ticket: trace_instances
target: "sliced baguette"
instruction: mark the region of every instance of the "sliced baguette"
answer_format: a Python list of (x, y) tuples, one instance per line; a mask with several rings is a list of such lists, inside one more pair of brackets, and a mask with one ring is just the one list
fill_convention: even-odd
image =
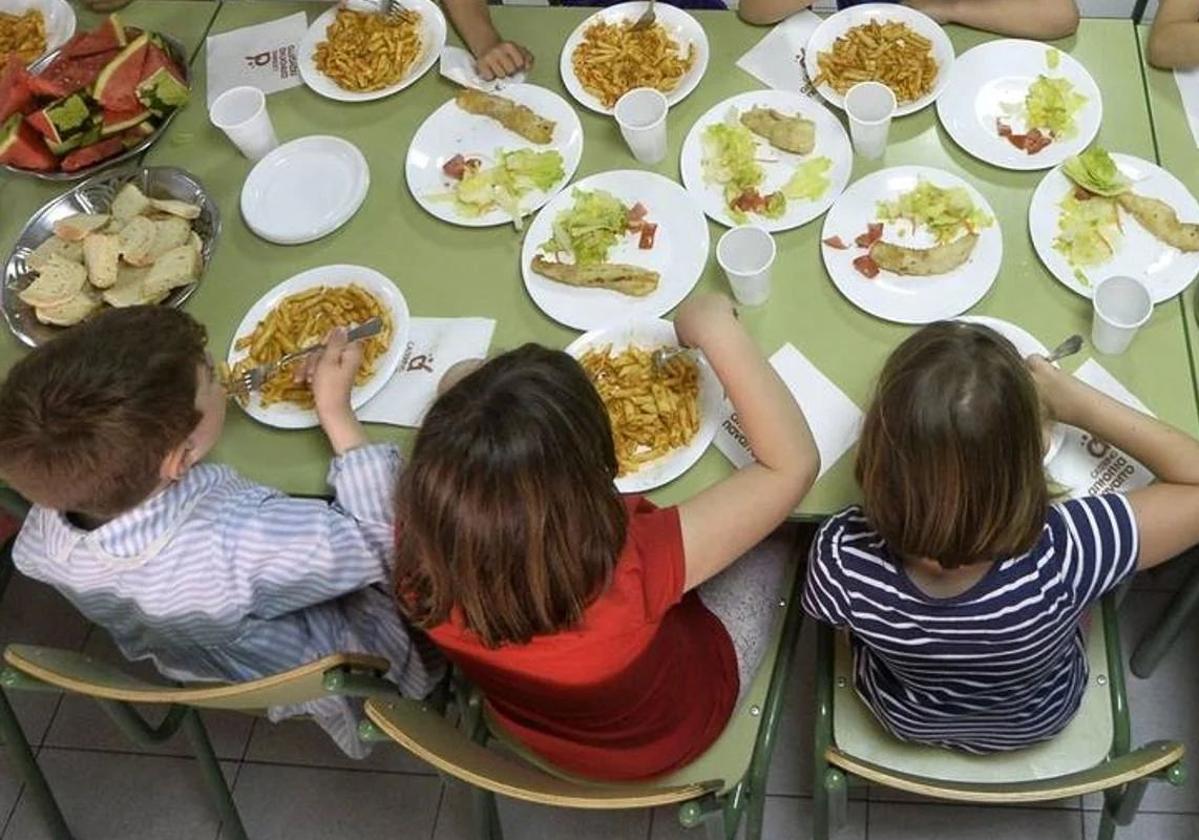
[(117, 283), (102, 292), (102, 299), (109, 305), (117, 308), (121, 308), (155, 302), (145, 294), (145, 281), (150, 271), (149, 267), (131, 267), (122, 265), (119, 270)]
[(199, 274), (200, 264), (199, 256), (190, 244), (183, 244), (162, 255), (151, 268), (145, 280), (145, 293), (147, 297), (157, 296), (170, 290), (193, 282)]
[(50, 255), (57, 255), (71, 262), (82, 263), (82, 244), (77, 242), (70, 242), (57, 236), (51, 236), (31, 252), (26, 258), (26, 266), (35, 271), (42, 271)]
[(17, 295), (22, 301), (34, 307), (48, 307), (63, 303), (74, 297), (84, 286), (87, 280), (87, 271), (82, 264), (69, 261), (58, 255), (51, 255), (32, 283)]
[(152, 263), (168, 252), (187, 243), (191, 230), (190, 224), (186, 220), (171, 216), (154, 222), (155, 226), (155, 238), (150, 250), (149, 257)]
[(150, 204), (154, 209), (186, 220), (193, 220), (199, 217), (202, 209), (198, 206), (187, 202), (171, 199), (151, 199)]
[(129, 183), (119, 191), (110, 208), (110, 212), (115, 218), (127, 221), (135, 217), (143, 215), (151, 208), (151, 202), (134, 183)]
[(52, 306), (35, 308), (35, 314), (39, 321), (53, 325), (67, 327), (72, 326), (84, 320), (98, 309), (101, 305), (101, 298), (94, 290), (84, 287), (73, 297), (64, 302)]
[(93, 232), (106, 225), (111, 217), (107, 214), (76, 214), (53, 223), (53, 229), (55, 234), (68, 241), (81, 241), (86, 238), (88, 234)]
[(150, 266), (153, 262), (152, 251), (157, 238), (157, 224), (141, 215), (130, 220), (121, 232), (119, 245), (121, 257), (132, 266)]
[(101, 289), (107, 288), (116, 283), (120, 253), (120, 236), (115, 234), (92, 233), (83, 241), (83, 254), (89, 282), (94, 286)]

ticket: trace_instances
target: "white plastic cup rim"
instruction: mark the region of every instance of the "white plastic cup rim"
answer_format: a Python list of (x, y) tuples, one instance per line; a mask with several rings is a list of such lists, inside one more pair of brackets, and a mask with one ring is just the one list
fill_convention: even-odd
[[(766, 271), (776, 259), (777, 249), (776, 242), (769, 232), (755, 225), (742, 225), (730, 229), (723, 234), (718, 242), (716, 255), (718, 264), (727, 274), (738, 275), (753, 275)], [(764, 257), (760, 264), (742, 265), (731, 264), (729, 250), (738, 246), (737, 239), (748, 239), (755, 245), (766, 243)]]
[[(637, 131), (644, 131), (656, 128), (666, 119), (669, 107), (666, 97), (658, 90), (654, 88), (643, 87), (633, 89), (622, 95), (615, 105), (613, 111), (614, 117), (621, 128)], [(648, 110), (651, 116), (647, 118), (639, 114), (642, 109)]]
[[(848, 90), (844, 99), (844, 107), (848, 116), (863, 125), (880, 125), (892, 119), (897, 106), (897, 101), (894, 93), (887, 85), (873, 81), (859, 82)], [(864, 97), (871, 97), (863, 102)]]
[(259, 88), (251, 86), (237, 86), (226, 91), (219, 95), (210, 108), (209, 117), (214, 126), (223, 130), (235, 129), (245, 125), (259, 117), (265, 109), (265, 95)]
[[(1102, 279), (1096, 283), (1093, 293), (1093, 305), (1097, 315), (1110, 325), (1125, 330), (1134, 330), (1144, 325), (1152, 315), (1154, 308), (1152, 296), (1144, 282), (1134, 277), (1114, 275)], [(1126, 286), (1138, 289), (1143, 303), (1143, 313), (1131, 323), (1113, 316), (1110, 311), (1105, 311), (1105, 304), (1110, 307), (1110, 300), (1105, 300), (1103, 294), (1104, 289), (1114, 289), (1113, 283), (1119, 283)]]

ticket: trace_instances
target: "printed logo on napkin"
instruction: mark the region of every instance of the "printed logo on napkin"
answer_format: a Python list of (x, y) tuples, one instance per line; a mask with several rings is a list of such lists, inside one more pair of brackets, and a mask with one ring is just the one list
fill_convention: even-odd
[[(821, 476), (855, 443), (860, 434), (863, 413), (843, 392), (792, 345), (787, 343), (770, 358), (770, 362), (781, 377), (803, 412), (814, 437), (821, 459)], [(736, 414), (726, 402), (727, 415), (721, 421), (715, 440), (717, 448), (738, 468), (753, 463), (754, 456)]]
[(300, 85), (302, 81), (299, 72), (297, 49), (307, 30), (307, 19), (302, 11), (290, 16), (208, 37), (206, 42), (207, 100), (209, 107), (220, 94), (234, 87), (245, 85), (256, 87), (268, 94)]
[[(1155, 476), (1145, 467), (1126, 453), (1078, 428), (1066, 426), (1065, 438), (1060, 451), (1048, 465), (1048, 471), (1053, 480), (1069, 489), (1071, 497), (1078, 497), (1113, 492), (1126, 492), (1150, 485)], [(1124, 404), (1146, 414), (1153, 415), (1142, 402), (1093, 359), (1088, 359), (1075, 373), (1076, 377)]]

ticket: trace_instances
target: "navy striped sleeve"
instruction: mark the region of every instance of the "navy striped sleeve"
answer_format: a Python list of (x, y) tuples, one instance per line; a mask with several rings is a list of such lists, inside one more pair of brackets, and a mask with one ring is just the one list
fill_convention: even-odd
[(1060, 517), (1060, 529), (1053, 528), (1062, 544), (1056, 546), (1062, 560), (1062, 569), (1068, 587), (1080, 607), (1093, 603), (1135, 573), (1139, 551), (1139, 536), (1134, 513), (1128, 500), (1122, 494), (1106, 494), (1069, 500), (1053, 506), (1050, 517)]
[(844, 583), (838, 548), (839, 539), (845, 528), (844, 518), (852, 511), (847, 511), (828, 520), (818, 533), (811, 547), (808, 560), (802, 606), (808, 614), (821, 621), (836, 626), (842, 626), (848, 623), (849, 599)]

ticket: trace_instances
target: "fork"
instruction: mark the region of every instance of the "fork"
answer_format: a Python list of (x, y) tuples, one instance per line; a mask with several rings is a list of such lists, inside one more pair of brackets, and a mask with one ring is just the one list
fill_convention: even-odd
[(640, 31), (648, 29), (653, 26), (656, 20), (655, 9), (655, 0), (649, 0), (649, 4), (647, 9), (637, 20), (630, 29), (633, 31)]
[(680, 346), (676, 347), (660, 347), (654, 350), (651, 355), (651, 362), (655, 372), (661, 373), (665, 370), (668, 363), (675, 358), (680, 356), (693, 354), (695, 352), (694, 348)]
[[(265, 383), (281, 369), (326, 347), (323, 342), (285, 355), (276, 361), (261, 365), (244, 372), (233, 381), (228, 389), (231, 395), (244, 395), (261, 389)], [(347, 342), (354, 342), (375, 336), (381, 332), (383, 325), (382, 318), (375, 316), (349, 331), (347, 335)]]
[(1077, 333), (1068, 337), (1051, 352), (1047, 358), (1050, 363), (1055, 363), (1060, 360), (1076, 353), (1081, 349), (1083, 341), (1082, 336)]

